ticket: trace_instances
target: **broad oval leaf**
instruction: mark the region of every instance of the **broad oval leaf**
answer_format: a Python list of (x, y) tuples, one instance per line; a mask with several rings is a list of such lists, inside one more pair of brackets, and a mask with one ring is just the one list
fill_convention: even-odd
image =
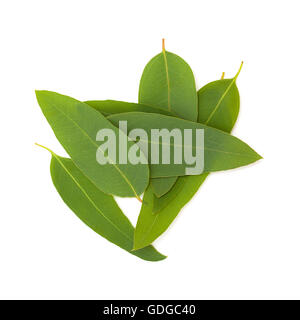
[(238, 116), (240, 104), (240, 99), (238, 90), (236, 84), (236, 80), (239, 74), (242, 67), (242, 63), (238, 72), (234, 78), (230, 79), (223, 79), (208, 83), (198, 91), (198, 122), (205, 124), (212, 127), (217, 128), (226, 132), (230, 132), (234, 125)]
[[(194, 76), (192, 71), (188, 64), (183, 59), (176, 55), (165, 50), (164, 39), (163, 40), (163, 49), (161, 53), (152, 58), (145, 68), (140, 81), (139, 92), (139, 102), (142, 103), (153, 106), (160, 107), (173, 112), (181, 118), (193, 121), (197, 121), (197, 116), (198, 112), (197, 107), (197, 95)], [(158, 178), (152, 185), (155, 194), (161, 196), (169, 191), (177, 180), (176, 178), (171, 179)]]
[(100, 235), (121, 248), (142, 259), (150, 261), (159, 261), (165, 259), (165, 256), (156, 251), (154, 247), (150, 245), (142, 249), (136, 251), (132, 251), (133, 243), (134, 229), (130, 222), (121, 210), (115, 201), (112, 196), (103, 193), (76, 167), (71, 159), (64, 158), (60, 157), (47, 148), (51, 152), (52, 156), (50, 169), (53, 182), (55, 187), (63, 200), (66, 204), (78, 217), (82, 221), (93, 230)]
[[(190, 129), (194, 130), (199, 129), (204, 129), (204, 146), (197, 144), (196, 138), (184, 147), (193, 150), (193, 152), (204, 148), (204, 168), (202, 173), (232, 169), (249, 164), (261, 159), (261, 156), (259, 155), (245, 143), (233, 136), (220, 130), (201, 124), (173, 117), (162, 115), (149, 113), (135, 112), (112, 115), (107, 118), (117, 127), (120, 121), (127, 121), (128, 132), (133, 129), (143, 129), (147, 134), (147, 141), (143, 137), (138, 141), (143, 151), (142, 144), (148, 144), (148, 150), (158, 144), (162, 145), (161, 141), (158, 142), (151, 140), (151, 130), (156, 129), (166, 129), (170, 131), (174, 129), (180, 130), (182, 138), (184, 135), (184, 129)], [(191, 167), (185, 163), (176, 164), (170, 156), (171, 164), (151, 164), (149, 160), (151, 178), (161, 177), (180, 176), (186, 175), (186, 168)], [(171, 140), (164, 142), (164, 146), (170, 147), (171, 153), (173, 156), (175, 147), (183, 150), (183, 140), (175, 145)]]
[[(59, 141), (65, 149), (79, 169), (103, 192), (123, 197), (137, 197), (144, 192), (148, 184), (149, 176), (148, 164), (128, 164), (108, 163), (100, 165), (96, 159), (96, 153), (101, 143), (96, 140), (97, 132), (101, 129), (111, 129), (115, 134), (117, 146), (120, 138), (127, 144), (128, 151), (134, 144), (126, 135), (108, 121), (103, 115), (86, 104), (69, 97), (48, 91), (37, 91), (36, 94), (38, 102), (45, 116)], [(118, 160), (118, 149), (115, 156)]]
[(164, 45), (161, 53), (152, 58), (145, 68), (140, 81), (139, 90), (139, 103), (151, 106), (162, 108), (174, 113), (180, 117), (187, 120), (196, 121), (198, 115), (197, 94), (193, 72), (187, 63), (180, 57), (172, 53), (164, 50)]

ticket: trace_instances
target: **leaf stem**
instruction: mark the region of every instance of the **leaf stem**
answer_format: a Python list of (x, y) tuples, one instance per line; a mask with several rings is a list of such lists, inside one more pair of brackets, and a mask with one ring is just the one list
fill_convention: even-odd
[(223, 80), (225, 75), (225, 72), (222, 72), (221, 80)]
[(143, 202), (143, 201), (137, 194), (136, 196), (137, 200), (141, 202), (142, 204)]
[(165, 52), (165, 40), (163, 37), (162, 42), (162, 51)]
[[(54, 155), (54, 152), (50, 149), (44, 146), (37, 143), (34, 144), (48, 151), (53, 155)], [(141, 202), (142, 204), (143, 202), (143, 201), (137, 194), (136, 196), (137, 200)]]
[(240, 73), (244, 62), (242, 61), (239, 69), (237, 73), (234, 78), (234, 80), (235, 82)]
[(37, 143), (34, 144), (48, 151), (53, 155), (55, 153), (53, 151), (46, 147)]

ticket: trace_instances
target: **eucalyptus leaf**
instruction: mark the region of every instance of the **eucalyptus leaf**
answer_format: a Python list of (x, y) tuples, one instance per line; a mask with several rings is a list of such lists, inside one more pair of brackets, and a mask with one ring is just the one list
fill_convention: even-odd
[[(168, 192), (169, 192), (176, 182), (178, 178), (179, 177), (175, 176), (173, 177), (166, 177), (150, 178), (150, 182), (152, 185), (153, 190), (155, 194), (155, 197), (159, 198), (166, 194)], [(157, 181), (152, 181), (154, 179)]]
[[(144, 69), (140, 82), (139, 91), (139, 102), (144, 104), (163, 108), (173, 112), (181, 118), (193, 121), (197, 121), (198, 110), (197, 109), (197, 95), (194, 76), (192, 71), (188, 64), (183, 59), (176, 55), (165, 50), (164, 39), (163, 42), (162, 52), (151, 59)], [(152, 185), (155, 194), (159, 197), (168, 192), (173, 186), (177, 179), (172, 179), (158, 178)]]
[(236, 80), (242, 68), (242, 63), (238, 72), (233, 79), (223, 79), (212, 82), (209, 83), (200, 89), (198, 93), (198, 122), (203, 123), (209, 126), (228, 132), (233, 128), (238, 116), (240, 103), (240, 99), (238, 89), (236, 85)]
[[(205, 180), (209, 173), (207, 173), (196, 176), (191, 176), (179, 177), (173, 188), (167, 194), (156, 200), (150, 185), (144, 194), (144, 204), (141, 209), (136, 227), (135, 234), (134, 247), (138, 249), (150, 244), (160, 236), (170, 225), (184, 206), (191, 200)], [(213, 118), (212, 115), (214, 111), (214, 119), (215, 123), (219, 123), (223, 130), (229, 133), (232, 129), (236, 120), (235, 114), (238, 115), (240, 103), (239, 95), (232, 95), (233, 99), (227, 99), (228, 89), (223, 86), (224, 79), (212, 82), (215, 89), (215, 95), (213, 95), (213, 91), (210, 84), (206, 85), (198, 91), (198, 96), (199, 114), (202, 114), (201, 110), (206, 108), (207, 99), (205, 87), (209, 88), (209, 100), (213, 103), (210, 103), (210, 112), (205, 111), (206, 117), (201, 115), (201, 121), (204, 123)], [(238, 73), (234, 78), (234, 83), (230, 86), (235, 86), (237, 91), (236, 83), (235, 83)], [(220, 97), (223, 98), (220, 104)], [(219, 110), (215, 109), (217, 105)], [(223, 126), (223, 120), (226, 125)], [(226, 112), (223, 112), (223, 107)]]
[[(120, 121), (127, 121), (127, 125), (128, 131), (138, 128), (143, 129), (147, 134), (146, 138), (141, 137), (138, 142), (144, 152), (142, 145), (148, 145), (148, 150), (163, 145), (171, 149), (170, 164), (161, 163), (157, 164), (150, 163), (150, 174), (152, 178), (162, 177), (181, 176), (186, 175), (186, 169), (192, 167), (184, 162), (178, 164), (174, 162), (173, 155), (176, 149), (181, 150), (186, 149), (201, 155), (201, 151), (204, 151), (204, 167), (202, 173), (232, 169), (249, 164), (261, 159), (261, 156), (259, 155), (245, 143), (233, 136), (220, 130), (201, 124), (173, 117), (157, 114), (137, 112), (125, 113), (112, 115), (107, 118), (117, 127)], [(179, 130), (183, 138), (185, 129), (190, 129), (195, 132), (196, 129), (204, 129), (204, 146), (194, 139), (189, 144), (183, 143), (183, 139), (179, 142), (174, 143), (171, 139), (164, 142), (151, 139), (151, 132), (153, 128), (160, 130), (162, 129), (171, 131), (175, 129)], [(149, 152), (149, 158), (151, 153)]]
[[(102, 143), (96, 140), (97, 133), (101, 129), (109, 129), (114, 132), (117, 146), (121, 138), (127, 146), (128, 151), (134, 144), (124, 133), (114, 126), (100, 113), (86, 104), (69, 97), (48, 91), (37, 91), (36, 94), (38, 102), (45, 116), (58, 139), (79, 169), (103, 192), (123, 197), (137, 197), (144, 192), (148, 184), (149, 178), (149, 172), (148, 165), (143, 163), (135, 164), (119, 164), (118, 161), (104, 164), (99, 164), (96, 159), (96, 155), (99, 151), (104, 153), (99, 147)], [(118, 160), (118, 150), (116, 150), (116, 157)], [(141, 154), (141, 158), (145, 157)]]
[(118, 206), (112, 196), (105, 194), (96, 187), (75, 165), (71, 159), (64, 158), (60, 157), (50, 150), (46, 148), (52, 155), (50, 170), (52, 179), (55, 187), (63, 200), (67, 205), (77, 216), (81, 220), (94, 231), (116, 245), (134, 255), (142, 259), (150, 261), (159, 261), (165, 259), (165, 256), (156, 251), (154, 247), (150, 245), (142, 249), (136, 251), (132, 251), (133, 243), (134, 228)]
[(152, 58), (145, 68), (140, 81), (139, 90), (139, 103), (155, 107), (162, 108), (174, 113), (180, 117), (187, 120), (196, 121), (198, 116), (197, 94), (193, 72), (187, 63), (183, 59), (176, 55), (165, 50), (163, 42), (163, 49), (161, 53)]
[[(122, 113), (138, 111), (152, 113), (157, 113), (167, 115), (173, 115), (172, 113), (164, 109), (158, 108), (153, 107), (141, 104), (124, 102), (123, 101), (109, 100), (89, 100), (84, 102), (100, 112), (104, 115), (107, 116), (115, 114)], [(166, 178), (157, 178), (151, 179), (152, 186), (155, 193), (157, 197), (160, 197), (169, 191), (177, 180), (177, 177), (170, 177)]]
[(160, 236), (169, 226), (176, 217), (184, 205), (189, 202), (204, 181), (208, 174), (208, 173), (196, 176), (191, 176), (179, 177), (178, 180), (173, 187), (171, 191), (164, 195), (163, 197), (158, 199), (159, 202), (164, 197), (168, 197), (170, 201), (168, 202), (166, 207), (161, 208), (159, 213), (153, 214), (154, 193), (151, 184), (149, 186), (144, 194), (142, 207), (140, 213), (136, 227), (134, 238), (134, 250), (140, 249), (150, 244)]

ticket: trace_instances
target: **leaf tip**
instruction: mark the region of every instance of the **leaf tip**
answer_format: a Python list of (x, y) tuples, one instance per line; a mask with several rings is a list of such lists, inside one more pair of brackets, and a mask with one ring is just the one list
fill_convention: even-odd
[(53, 155), (55, 153), (53, 151), (46, 147), (40, 144), (36, 143), (35, 144), (35, 145), (44, 149), (48, 151)]
[(255, 153), (255, 157), (253, 162), (259, 161), (260, 160), (264, 158), (259, 154), (256, 152)]
[(256, 160), (260, 160), (264, 158), (260, 155), (260, 154), (255, 151), (254, 151), (256, 156)]
[(161, 255), (161, 259), (158, 261), (164, 260), (169, 256), (162, 254)]

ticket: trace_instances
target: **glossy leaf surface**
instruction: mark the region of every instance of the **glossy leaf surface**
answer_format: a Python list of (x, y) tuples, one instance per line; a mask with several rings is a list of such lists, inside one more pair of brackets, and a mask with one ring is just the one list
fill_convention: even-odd
[[(127, 145), (127, 151), (135, 144), (122, 132), (110, 123), (103, 115), (86, 104), (69, 97), (52, 92), (46, 91), (37, 91), (36, 93), (39, 104), (45, 116), (59, 141), (68, 153), (78, 168), (103, 192), (123, 197), (137, 197), (147, 188), (149, 177), (149, 170), (147, 164), (140, 164), (134, 165), (129, 163), (125, 164), (111, 163), (99, 164), (96, 159), (96, 155), (102, 142), (96, 141), (97, 132), (101, 129), (111, 129), (115, 134), (117, 146), (120, 139), (123, 139)], [(116, 153), (116, 159), (118, 159), (118, 147)]]

